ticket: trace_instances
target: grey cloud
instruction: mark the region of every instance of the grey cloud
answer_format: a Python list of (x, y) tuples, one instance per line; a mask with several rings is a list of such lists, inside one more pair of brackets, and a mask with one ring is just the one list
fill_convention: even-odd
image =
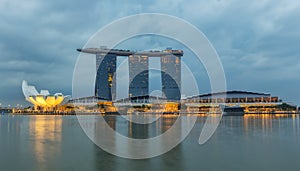
[[(3, 0), (0, 4), (0, 49), (1, 53), (0, 60), (1, 81), (0, 86), (0, 103), (11, 103), (15, 101), (20, 103), (24, 100), (20, 91), (21, 81), (25, 79), (39, 87), (48, 89), (53, 92), (61, 91), (67, 94), (71, 94), (72, 75), (77, 55), (76, 48), (83, 47), (85, 43), (98, 29), (116, 19), (129, 15), (145, 12), (152, 12), (165, 13), (183, 18), (195, 25), (204, 32), (219, 53), (225, 69), (229, 89), (237, 89), (267, 92), (280, 96), (285, 99), (300, 104), (298, 90), (300, 82), (297, 75), (300, 71), (299, 51), (300, 31), (298, 19), (300, 15), (300, 3), (292, 0), (274, 2), (270, 0), (262, 1), (245, 1), (231, 0), (225, 1), (221, 0), (203, 1), (193, 0), (188, 2), (183, 0), (149, 1), (110, 1), (106, 0), (100, 1), (45, 1), (30, 0), (25, 2), (16, 0)], [(203, 94), (209, 89), (204, 69), (199, 69), (194, 74), (202, 78), (197, 79)], [(137, 49), (164, 47), (164, 43), (157, 43), (157, 39), (145, 39), (145, 43), (141, 44)], [(290, 85), (279, 86), (277, 82), (288, 82)], [(196, 63), (186, 63), (192, 67), (197, 67)], [(176, 45), (165, 41), (169, 46)], [(134, 49), (135, 45), (127, 46)]]

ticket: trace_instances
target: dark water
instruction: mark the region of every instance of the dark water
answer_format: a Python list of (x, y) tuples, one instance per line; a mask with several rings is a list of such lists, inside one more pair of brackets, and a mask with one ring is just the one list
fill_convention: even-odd
[[(252, 171), (263, 170), (296, 170), (300, 170), (300, 125), (299, 116), (295, 115), (289, 116), (259, 116), (229, 117), (223, 117), (221, 123), (212, 137), (208, 142), (203, 145), (198, 145), (198, 139), (203, 125), (205, 121), (205, 117), (198, 117), (198, 121), (189, 136), (179, 145), (167, 153), (161, 156), (149, 159), (137, 160), (131, 160), (122, 158), (106, 153), (91, 142), (84, 133), (79, 124), (76, 116), (15, 116), (5, 115), (0, 117), (0, 170), (6, 171), (13, 170), (126, 170), (141, 170), (145, 171), (150, 170), (202, 170), (206, 171), (213, 170), (239, 170), (237, 171), (246, 170)], [(123, 128), (128, 128), (127, 122), (121, 121), (117, 116), (105, 118), (111, 125), (125, 132)], [(144, 135), (154, 131), (143, 129), (133, 127), (130, 133), (134, 138), (135, 134)], [(164, 118), (161, 129), (167, 129), (175, 118)]]

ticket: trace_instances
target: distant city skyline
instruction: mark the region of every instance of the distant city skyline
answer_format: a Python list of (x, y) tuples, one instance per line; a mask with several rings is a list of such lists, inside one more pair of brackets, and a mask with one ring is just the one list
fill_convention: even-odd
[[(31, 105), (26, 102), (21, 90), (22, 80), (27, 80), (38, 88), (47, 88), (51, 93), (60, 92), (67, 94), (72, 94), (72, 79), (74, 66), (78, 55), (75, 48), (82, 48), (91, 36), (99, 29), (114, 20), (130, 15), (147, 12), (164, 13), (182, 18), (193, 24), (204, 33), (216, 49), (222, 62), (226, 76), (228, 90), (243, 90), (273, 94), (290, 103), (300, 105), (300, 95), (298, 91), (300, 84), (298, 73), (300, 73), (299, 49), (300, 37), (300, 24), (297, 20), (300, 16), (300, 2), (289, 0), (282, 2), (276, 2), (269, 0), (261, 2), (247, 1), (242, 3), (236, 0), (228, 1), (192, 1), (188, 3), (184, 1), (125, 1), (119, 4), (106, 0), (87, 3), (83, 1), (40, 1), (34, 0), (23, 2), (5, 0), (0, 3), (0, 48), (1, 52), (0, 63), (1, 76), (0, 89), (0, 102), (2, 106)], [(120, 43), (119, 48), (144, 50), (157, 48), (161, 50), (172, 46), (174, 50), (182, 48), (172, 41), (150, 36), (146, 36)], [(198, 71), (193, 71), (195, 75), (199, 77), (200, 93), (209, 93), (209, 84), (202, 74), (206, 72), (203, 67)], [(192, 53), (185, 49), (184, 57), (192, 57)], [(194, 67), (201, 63), (186, 63)]]

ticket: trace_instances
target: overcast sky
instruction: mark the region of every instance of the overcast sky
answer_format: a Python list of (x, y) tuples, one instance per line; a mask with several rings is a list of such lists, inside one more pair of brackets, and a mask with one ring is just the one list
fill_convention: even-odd
[[(219, 54), (224, 68), (227, 80), (227, 86), (229, 90), (243, 90), (266, 93), (278, 96), (285, 101), (300, 105), (300, 95), (299, 91), (300, 83), (299, 75), (300, 71), (300, 3), (294, 0), (277, 1), (269, 0), (254, 1), (224, 0), (213, 0), (209, 1), (193, 0), (188, 1), (184, 0), (119, 1), (113, 0), (78, 1), (68, 0), (63, 1), (57, 0), (47, 1), (37, 0), (0, 0), (0, 73), (0, 103), (4, 105), (29, 104), (24, 102), (24, 98), (21, 89), (22, 80), (26, 80), (31, 84), (36, 85), (37, 89), (48, 89), (51, 93), (60, 92), (67, 94), (72, 94), (72, 76), (78, 53), (75, 48), (82, 48), (91, 36), (102, 27), (116, 19), (130, 15), (142, 13), (163, 13), (176, 16), (186, 20), (194, 25), (204, 33), (214, 46)], [(205, 88), (201, 93), (207, 93)]]

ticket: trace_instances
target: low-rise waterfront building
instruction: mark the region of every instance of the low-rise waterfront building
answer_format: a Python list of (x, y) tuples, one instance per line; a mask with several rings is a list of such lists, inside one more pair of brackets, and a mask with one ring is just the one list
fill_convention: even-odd
[(277, 96), (272, 96), (271, 94), (242, 91), (228, 91), (226, 92), (219, 92), (215, 93), (205, 94), (189, 97), (183, 100), (188, 109), (189, 110), (195, 112), (201, 112), (218, 111), (219, 104), (224, 104), (227, 106), (238, 106), (243, 107), (246, 114), (256, 113), (271, 113), (269, 114), (276, 113), (297, 113), (297, 106), (292, 105), (284, 102)]

